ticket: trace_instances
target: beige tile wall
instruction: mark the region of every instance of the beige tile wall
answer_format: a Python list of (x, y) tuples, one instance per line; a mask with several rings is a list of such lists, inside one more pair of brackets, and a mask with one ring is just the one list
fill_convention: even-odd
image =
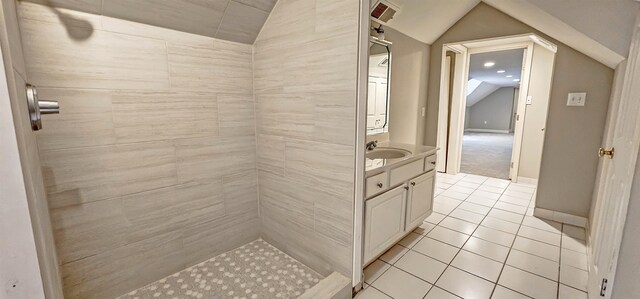
[(262, 234), (268, 241), (312, 268), (326, 275), (335, 270), (351, 277), (354, 159), (358, 13), (358, 0), (279, 0), (254, 44), (254, 82), (256, 101), (257, 157)]
[[(24, 67), (31, 83), (39, 87), (40, 98), (60, 100), (61, 114), (43, 116), (43, 130), (37, 133), (37, 146), (40, 158), (66, 296), (70, 298), (113, 297), (134, 289), (259, 237), (260, 222), (258, 217), (255, 120), (253, 92), (252, 46), (234, 43), (101, 16), (60, 9), (58, 13), (46, 7), (27, 2), (19, 2), (18, 10), (26, 63)], [(319, 169), (321, 174), (331, 169)]]

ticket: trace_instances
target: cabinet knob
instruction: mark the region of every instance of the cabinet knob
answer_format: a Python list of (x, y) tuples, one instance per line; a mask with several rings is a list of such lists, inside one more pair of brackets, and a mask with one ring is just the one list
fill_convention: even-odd
[(411, 182), (411, 185), (414, 186), (417, 184), (415, 182)]
[(383, 186), (383, 184), (381, 183), (377, 183), (377, 186), (380, 188), (384, 187)]
[(409, 190), (409, 187), (408, 186), (404, 186), (405, 191), (406, 190)]
[(430, 164), (434, 165), (437, 163), (435, 161), (431, 161)]

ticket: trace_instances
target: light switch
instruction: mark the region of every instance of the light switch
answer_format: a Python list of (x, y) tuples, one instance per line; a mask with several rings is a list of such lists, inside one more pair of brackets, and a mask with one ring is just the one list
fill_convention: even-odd
[(569, 93), (568, 96), (567, 106), (583, 106), (585, 105), (586, 97), (586, 92), (581, 92), (583, 93)]
[(532, 103), (533, 97), (531, 96), (527, 96), (526, 101), (526, 105), (532, 105)]

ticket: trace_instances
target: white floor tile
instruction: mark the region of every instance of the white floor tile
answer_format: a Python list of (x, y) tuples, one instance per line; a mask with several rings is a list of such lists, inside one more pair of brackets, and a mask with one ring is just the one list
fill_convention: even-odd
[(518, 184), (510, 184), (507, 189), (513, 191), (521, 192), (523, 193), (532, 194), (535, 192), (535, 188), (533, 188), (529, 186)]
[(580, 240), (586, 240), (586, 233), (584, 228), (566, 224), (563, 224), (563, 234), (572, 238)]
[(395, 265), (395, 266), (421, 279), (433, 284), (440, 276), (447, 266), (446, 264), (434, 259), (414, 251), (408, 251)]
[(356, 295), (355, 299), (393, 299), (376, 289), (372, 287), (368, 287)]
[(476, 224), (455, 218), (451, 217), (446, 217), (439, 225), (443, 227), (447, 228), (469, 235), (471, 235), (474, 231), (477, 226), (477, 224)]
[(506, 195), (502, 195), (498, 201), (500, 202), (504, 202), (513, 204), (521, 206), (527, 207), (530, 205), (531, 201), (529, 200), (518, 198)]
[(578, 239), (575, 239), (566, 235), (563, 235), (562, 238), (561, 248), (567, 249), (586, 254), (586, 241)]
[(459, 250), (458, 248), (427, 237), (425, 237), (416, 244), (412, 249), (418, 252), (441, 261), (448, 264), (452, 260)]
[(528, 200), (532, 199), (532, 197), (533, 193), (528, 193), (524, 192), (516, 191), (513, 190), (511, 185), (505, 190), (506, 191), (502, 194), (514, 197)]
[(461, 181), (455, 184), (458, 186), (460, 186), (469, 188), (476, 189), (482, 185), (478, 183), (464, 182), (466, 181)]
[(375, 261), (368, 265), (364, 270), (365, 283), (370, 284), (371, 284), (378, 278), (386, 271), (392, 266), (380, 260), (375, 260)]
[(464, 242), (468, 239), (469, 235), (465, 234), (452, 230), (439, 226), (438, 226), (426, 235), (429, 237), (451, 245), (455, 246), (459, 248), (463, 246)]
[[(457, 208), (451, 213), (448, 215), (462, 220), (463, 220), (477, 224), (479, 224), (485, 216), (480, 214), (461, 209), (460, 206)], [(461, 206), (465, 204), (464, 202)]]
[(482, 256), (463, 250), (458, 253), (458, 254), (454, 259), (451, 265), (465, 271), (493, 282), (496, 283), (502, 269), (503, 264)]
[(489, 199), (477, 196), (474, 196), (472, 193), (466, 201), (467, 202), (469, 202), (485, 206), (489, 207), (493, 207), (493, 206), (497, 201), (498, 200)]
[(503, 188), (507, 188), (510, 184), (511, 182), (508, 180), (493, 178), (489, 178), (482, 184), (485, 185), (490, 186)]
[(516, 234), (517, 233), (520, 226), (520, 225), (515, 223), (496, 218), (488, 216), (482, 221), (481, 225), (487, 227), (491, 228), (512, 234)]
[(542, 242), (556, 246), (560, 246), (561, 235), (538, 229), (526, 226), (521, 226), (520, 231), (519, 229), (518, 235), (524, 237)]
[(403, 256), (409, 249), (399, 245), (394, 245), (394, 246), (381, 256), (380, 257), (381, 260), (387, 263), (392, 264), (393, 264)]
[(488, 178), (488, 177), (473, 175), (467, 175), (460, 181), (463, 182), (468, 182), (481, 184), (485, 182)]
[(427, 217), (425, 221), (435, 224), (437, 224), (447, 216), (436, 212), (434, 212), (429, 216)]
[(493, 208), (487, 215), (493, 217), (518, 224), (522, 222), (524, 215)]
[(462, 193), (457, 191), (453, 191), (452, 188), (456, 187), (454, 186), (442, 193), (442, 195), (447, 197), (459, 200), (464, 200), (470, 195), (466, 193)]
[(523, 219), (522, 225), (523, 225), (559, 234), (561, 231), (562, 224), (554, 221), (539, 218), (531, 216), (525, 216), (524, 221)]
[(551, 280), (557, 281), (559, 274), (559, 263), (533, 255), (517, 250), (511, 250), (508, 258), (507, 259), (506, 264), (538, 275), (542, 276)]
[(425, 235), (435, 227), (436, 225), (432, 223), (425, 221), (419, 226), (419, 227), (414, 230), (414, 232), (423, 235)]
[(431, 284), (417, 278), (401, 270), (394, 267), (393, 266), (372, 284), (373, 287), (394, 298), (419, 299), (424, 297), (431, 287)]
[(434, 201), (433, 206), (433, 211), (439, 213), (446, 215), (452, 212), (457, 206), (457, 204), (450, 203), (444, 202), (440, 202)]
[(405, 247), (410, 248), (414, 246), (423, 236), (417, 233), (411, 232), (401, 240), (397, 243)]
[(495, 193), (500, 194), (504, 192), (505, 188), (501, 187), (492, 186), (484, 184), (484, 185), (479, 186), (477, 189), (483, 191)]
[(504, 263), (507, 257), (509, 252), (509, 248), (504, 246), (500, 245), (487, 241), (474, 237), (470, 237), (468, 241), (464, 245), (463, 249), (480, 255), (500, 262)]
[(560, 283), (570, 286), (583, 291), (587, 291), (588, 277), (588, 272), (583, 270), (578, 269), (567, 265), (562, 265), (560, 271)]
[(560, 260), (560, 248), (549, 244), (526, 238), (517, 236), (512, 249), (515, 249), (544, 258), (557, 262), (561, 261)]
[(498, 284), (531, 297), (543, 299), (548, 299), (556, 298), (558, 284), (551, 280), (518, 269), (510, 266), (506, 265), (499, 279)]
[(491, 298), (494, 299), (527, 299), (531, 297), (529, 297), (516, 292), (499, 285), (497, 285)]
[(525, 214), (527, 210), (527, 207), (525, 206), (516, 205), (511, 203), (504, 202), (499, 200), (494, 206), (494, 208), (495, 208), (515, 213), (520, 214)]
[(482, 215), (486, 215), (489, 212), (491, 208), (486, 206), (481, 205), (466, 201), (459, 206), (458, 206), (457, 210), (460, 209)]
[(473, 236), (488, 241), (505, 246), (510, 247), (515, 239), (515, 235), (503, 232), (493, 229), (481, 226), (479, 226), (474, 233)]
[(485, 198), (493, 200), (498, 200), (500, 196), (500, 194), (479, 190), (477, 190), (473, 192), (472, 195), (478, 197)]
[(567, 286), (560, 284), (560, 288), (558, 294), (558, 299), (588, 299), (588, 296), (586, 292), (583, 292)]
[(448, 267), (435, 285), (441, 288), (463, 298), (490, 298), (491, 294), (493, 290), (494, 284), (488, 281), (453, 267)]
[(466, 182), (460, 182), (456, 184), (448, 189), (448, 191), (460, 193), (468, 195), (475, 191), (476, 187), (471, 188), (469, 187), (464, 186), (460, 185), (465, 183)]
[(588, 271), (586, 254), (581, 253), (565, 249), (561, 249), (561, 264), (570, 266), (587, 271)]
[(460, 297), (454, 295), (435, 286), (432, 288), (424, 299), (459, 299)]

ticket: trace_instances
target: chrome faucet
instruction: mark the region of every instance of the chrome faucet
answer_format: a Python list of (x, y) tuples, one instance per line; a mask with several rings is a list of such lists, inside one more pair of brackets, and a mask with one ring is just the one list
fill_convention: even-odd
[(366, 144), (366, 148), (369, 152), (370, 151), (376, 148), (378, 141), (376, 140), (369, 142)]

